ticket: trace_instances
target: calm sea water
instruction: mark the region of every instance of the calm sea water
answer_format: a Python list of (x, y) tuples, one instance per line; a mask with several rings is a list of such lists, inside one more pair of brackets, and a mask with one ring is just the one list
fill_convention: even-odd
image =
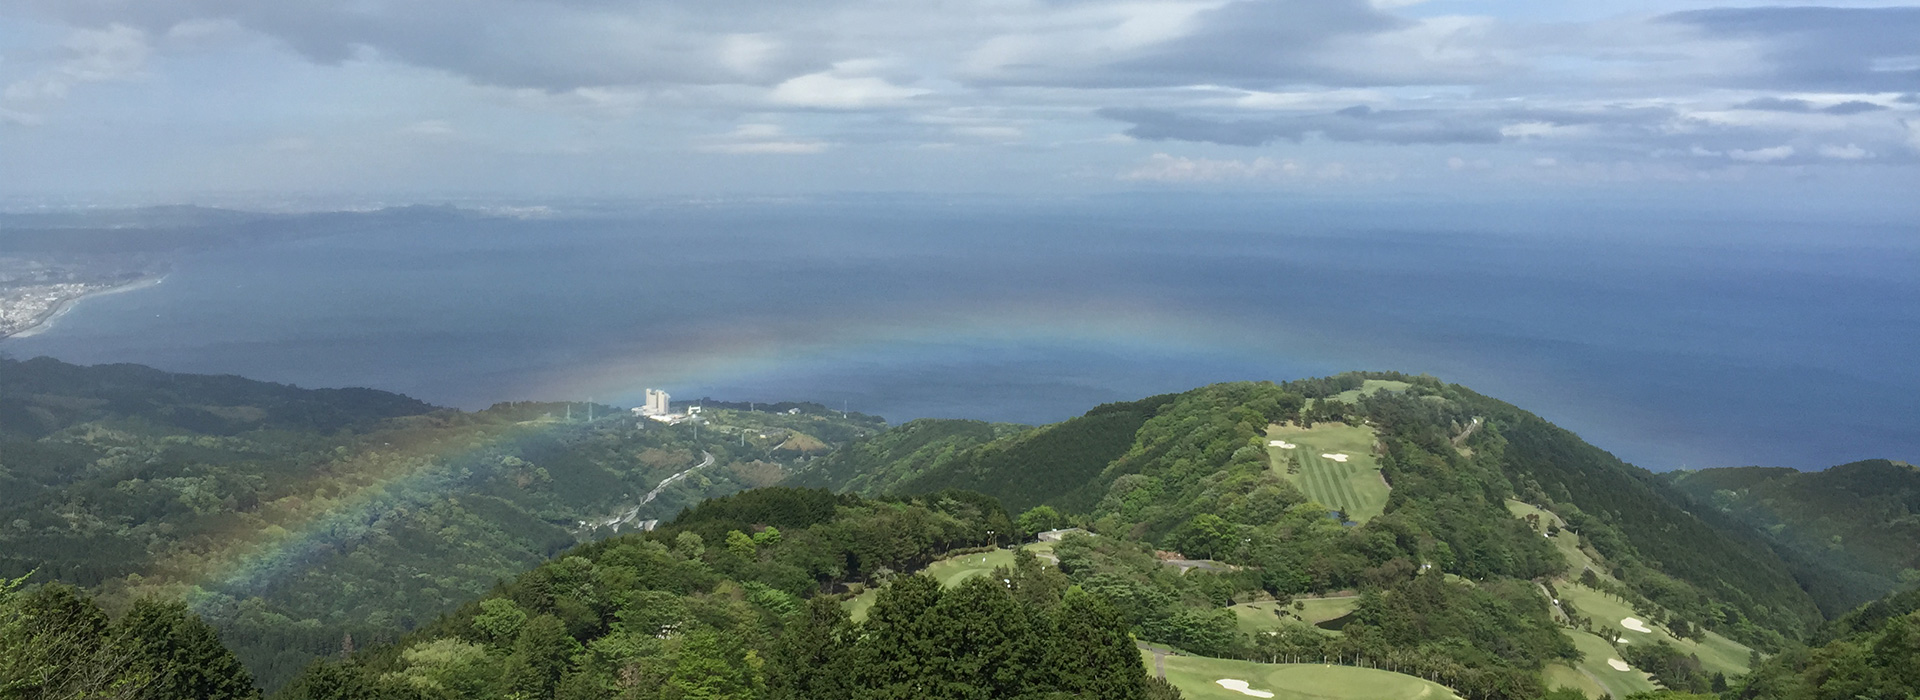
[(588, 211), (541, 220), (421, 218), (292, 242), (220, 250), (186, 257), (158, 287), (84, 301), (43, 335), (0, 342), (0, 352), (85, 363), (134, 362), (180, 371), (236, 374), (309, 386), (374, 386), (464, 408), (517, 399), (588, 399), (634, 406), (643, 387), (660, 386), (683, 398), (822, 401), (899, 420), (929, 416), (1036, 422), (1059, 420), (1098, 404), (1227, 380), (1296, 378), (1359, 368), (1429, 372), (1528, 408), (1652, 469), (1757, 464), (1814, 468), (1871, 456), (1920, 461), (1920, 230), (1911, 224), (1428, 204), (1394, 206), (1108, 200), (1039, 204), (981, 201), (792, 203)]

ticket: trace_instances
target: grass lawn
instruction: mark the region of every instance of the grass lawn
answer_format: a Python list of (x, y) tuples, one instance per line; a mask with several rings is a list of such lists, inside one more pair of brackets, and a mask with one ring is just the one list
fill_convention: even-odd
[(1237, 616), (1239, 628), (1243, 633), (1254, 634), (1278, 629), (1284, 625), (1311, 626), (1346, 615), (1354, 610), (1360, 600), (1356, 595), (1347, 597), (1299, 599), (1305, 609), (1297, 610), (1290, 604), (1284, 606), (1285, 611), (1293, 614), (1286, 617), (1275, 615), (1274, 609), (1281, 606), (1275, 602), (1260, 602), (1235, 605), (1230, 608)]
[[(1645, 622), (1645, 616), (1636, 612), (1628, 605), (1601, 592), (1569, 582), (1555, 584), (1564, 600), (1573, 604), (1581, 614), (1592, 618), (1596, 627), (1606, 625), (1623, 631), (1622, 644), (1649, 644), (1659, 641), (1665, 641), (1685, 653), (1697, 655), (1708, 672), (1719, 671), (1731, 676), (1748, 673), (1749, 648), (1715, 633), (1710, 632), (1704, 641), (1681, 640), (1674, 637), (1663, 627)], [(1620, 621), (1627, 617), (1640, 618), (1652, 632), (1644, 633), (1624, 629)]]
[(1548, 523), (1558, 524), (1562, 528), (1557, 536), (1549, 538), (1561, 552), (1568, 562), (1568, 579), (1576, 579), (1582, 571), (1591, 568), (1603, 578), (1611, 580), (1604, 567), (1597, 564), (1591, 553), (1581, 548), (1579, 536), (1565, 528), (1565, 523), (1556, 515), (1520, 501), (1509, 499), (1506, 503), (1507, 508), (1516, 518), (1523, 519), (1528, 515), (1539, 515), (1535, 530), (1545, 538)]
[(1386, 391), (1390, 393), (1400, 393), (1411, 387), (1409, 383), (1391, 380), (1366, 379), (1360, 389), (1344, 391), (1336, 394), (1332, 399), (1351, 404), (1357, 403), (1361, 397), (1368, 396), (1381, 391)]
[(1601, 685), (1572, 666), (1558, 662), (1547, 664), (1542, 674), (1544, 685), (1548, 690), (1569, 687), (1576, 689), (1589, 698), (1597, 700), (1604, 700), (1609, 697), (1608, 691)]
[[(952, 587), (968, 577), (984, 575), (1001, 566), (1012, 567), (1015, 557), (1013, 549), (1000, 549), (992, 552), (963, 555), (935, 562), (919, 572), (937, 579), (943, 587)], [(879, 592), (879, 588), (871, 588), (842, 603), (855, 621), (863, 621)]]
[[(1383, 512), (1390, 490), (1381, 476), (1373, 450), (1377, 437), (1373, 429), (1337, 423), (1320, 423), (1311, 428), (1301, 428), (1291, 424), (1270, 426), (1266, 439), (1283, 441), (1298, 446), (1292, 449), (1269, 446), (1269, 451), (1275, 469), (1299, 487), (1310, 499), (1332, 508), (1343, 509), (1353, 521), (1364, 522)], [(1288, 474), (1289, 457), (1297, 457), (1301, 460), (1301, 473)], [(1321, 454), (1344, 454), (1349, 457), (1344, 463), (1322, 457)]]
[[(1621, 671), (1614, 669), (1607, 663), (1609, 659), (1619, 659), (1620, 655), (1611, 645), (1599, 637), (1588, 633), (1563, 629), (1562, 633), (1572, 639), (1578, 649), (1586, 656), (1577, 666), (1598, 681), (1598, 685), (1613, 697), (1623, 698), (1634, 693), (1653, 691), (1656, 687), (1646, 674), (1637, 670)], [(1550, 666), (1547, 677), (1549, 688), (1556, 687), (1553, 682), (1553, 670)], [(1591, 694), (1589, 683), (1576, 686)]]
[[(1190, 700), (1246, 700), (1251, 696), (1221, 686), (1216, 681), (1226, 679), (1245, 681), (1250, 690), (1270, 692), (1276, 700), (1408, 700), (1414, 699), (1449, 700), (1457, 697), (1445, 687), (1412, 676), (1373, 669), (1312, 664), (1265, 664), (1243, 661), (1187, 656), (1166, 656), (1165, 661), (1166, 678)], [(1152, 655), (1142, 654), (1151, 674), (1153, 670)]]

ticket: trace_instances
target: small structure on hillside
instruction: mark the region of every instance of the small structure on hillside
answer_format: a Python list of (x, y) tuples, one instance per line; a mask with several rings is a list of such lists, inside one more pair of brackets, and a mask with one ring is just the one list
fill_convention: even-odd
[(1089, 534), (1081, 528), (1066, 528), (1051, 530), (1039, 533), (1036, 537), (1043, 542), (1060, 542), (1067, 534)]

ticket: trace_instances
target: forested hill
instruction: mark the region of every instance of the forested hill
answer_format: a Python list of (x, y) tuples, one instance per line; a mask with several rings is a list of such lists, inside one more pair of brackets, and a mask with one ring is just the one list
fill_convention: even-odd
[(76, 366), (45, 357), (22, 361), (0, 358), (0, 439), (35, 439), (84, 423), (107, 421), (147, 424), (160, 431), (174, 430), (213, 435), (228, 435), (251, 430), (280, 430), (327, 433), (346, 428), (365, 427), (389, 418), (428, 413), (436, 407), (401, 395), (368, 389), (333, 389), (311, 390), (231, 376), (175, 374), (137, 365)]
[(274, 689), (315, 657), (337, 652), (348, 635), (364, 644), (390, 640), (578, 543), (638, 528), (648, 519), (666, 519), (706, 498), (775, 483), (790, 469), (884, 426), (878, 419), (821, 410), (777, 413), (714, 408), (699, 427), (636, 420), (623, 409), (579, 403), (512, 403), (474, 412), (439, 409), (399, 395), (369, 390), (311, 390), (232, 377), (175, 374), (131, 365), (84, 367), (39, 359), (0, 362), (0, 579), (32, 574), (31, 583), (59, 581), (89, 588), (112, 610), (144, 595), (189, 602), (227, 641), (263, 686)]
[[(959, 487), (994, 494), (1017, 511), (1044, 504), (1097, 531), (1145, 537), (1162, 547), (1261, 566), (1267, 576), (1288, 576), (1332, 586), (1358, 586), (1387, 568), (1442, 560), (1463, 575), (1533, 578), (1567, 566), (1561, 557), (1513, 534), (1508, 499), (1543, 506), (1576, 530), (1603, 574), (1618, 580), (1648, 605), (1769, 649), (1807, 631), (1822, 616), (1785, 563), (1745, 526), (1717, 513), (1689, 513), (1684, 496), (1651, 472), (1633, 467), (1532, 414), (1456, 385), (1391, 373), (1357, 373), (1300, 382), (1226, 384), (1097, 410), (1081, 418), (969, 446), (964, 441), (942, 444), (935, 459), (920, 451), (889, 461), (893, 451), (856, 445), (847, 454), (860, 454), (860, 468), (806, 475), (811, 483), (875, 494)], [(1357, 532), (1397, 533), (1405, 565), (1378, 556), (1337, 563), (1309, 552), (1263, 552), (1258, 534), (1289, 508), (1310, 501), (1360, 514), (1372, 498), (1380, 515), (1358, 515)], [(911, 424), (870, 439), (876, 445), (896, 444), (926, 427)], [(1324, 445), (1349, 445), (1348, 461), (1336, 464), (1318, 459)], [(860, 481), (863, 474), (888, 474), (886, 479)]]
[(1662, 476), (1700, 504), (1695, 510), (1717, 510), (1760, 531), (1794, 567), (1826, 614), (1833, 617), (1898, 589), (1920, 584), (1920, 470), (1909, 464), (1884, 460), (1868, 460), (1805, 473), (1790, 469), (1751, 467), (1672, 472)]
[(1084, 512), (1105, 494), (1099, 478), (1108, 465), (1127, 451), (1140, 427), (1174, 396), (1170, 395), (1100, 406), (1079, 417), (1037, 429), (964, 420), (916, 420), (850, 446), (793, 474), (786, 483), (793, 486), (822, 487), (874, 496), (892, 493), (924, 493), (953, 488), (973, 490), (996, 497), (1010, 510), (1022, 511), (1044, 503)]

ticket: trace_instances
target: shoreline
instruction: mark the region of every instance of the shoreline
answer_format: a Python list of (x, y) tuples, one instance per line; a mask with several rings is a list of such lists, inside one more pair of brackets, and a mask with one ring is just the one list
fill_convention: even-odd
[(34, 324), (14, 333), (0, 336), (0, 341), (34, 336), (49, 330), (57, 320), (68, 313), (82, 301), (92, 298), (149, 288), (163, 283), (170, 273), (163, 273), (156, 276), (145, 277), (127, 283), (88, 292), (61, 302), (48, 313), (36, 320)]

